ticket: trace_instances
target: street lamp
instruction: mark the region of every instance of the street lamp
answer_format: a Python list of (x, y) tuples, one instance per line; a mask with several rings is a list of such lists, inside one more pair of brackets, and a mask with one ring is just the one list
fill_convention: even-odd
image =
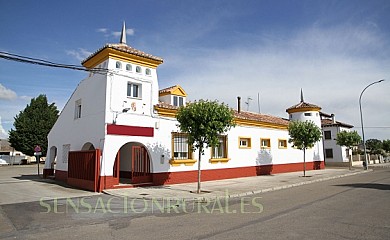
[(379, 83), (384, 81), (384, 79), (382, 79), (377, 81), (376, 81), (370, 84), (364, 88), (360, 95), (359, 100), (360, 114), (361, 122), (362, 134), (364, 150), (364, 160), (365, 158), (364, 165), (365, 163), (364, 169), (367, 170), (368, 170), (368, 165), (366, 149), (365, 139), (364, 130), (363, 121), (363, 117), (361, 103), (361, 99), (363, 94), (366, 89), (372, 85)]

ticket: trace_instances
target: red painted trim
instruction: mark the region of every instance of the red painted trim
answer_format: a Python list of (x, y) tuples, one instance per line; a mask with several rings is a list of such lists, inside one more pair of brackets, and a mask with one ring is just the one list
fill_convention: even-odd
[(67, 171), (59, 170), (56, 169), (55, 172), (55, 179), (59, 181), (65, 182), (66, 184), (68, 176), (68, 172)]
[[(202, 170), (201, 181), (207, 181), (218, 180), (236, 178), (245, 177), (249, 177), (262, 175), (266, 175), (291, 172), (303, 171), (303, 163), (293, 163), (289, 164), (268, 165), (247, 167), (233, 168), (224, 169)], [(186, 171), (184, 172), (175, 172), (153, 173), (153, 184), (156, 185), (173, 184), (184, 183), (197, 182), (197, 171)], [(324, 169), (324, 161), (316, 161), (314, 162), (306, 162), (306, 170), (311, 170)]]
[(107, 134), (116, 135), (136, 136), (153, 137), (154, 135), (154, 128), (148, 127), (128, 126), (111, 124), (107, 124)]

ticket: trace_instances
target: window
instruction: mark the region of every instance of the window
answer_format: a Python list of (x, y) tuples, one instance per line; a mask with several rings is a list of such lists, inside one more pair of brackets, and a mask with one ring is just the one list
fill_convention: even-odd
[(260, 144), (261, 148), (269, 148), (271, 147), (271, 143), (270, 139), (260, 139)]
[(145, 70), (146, 75), (151, 75), (151, 70), (149, 68)]
[(325, 158), (333, 158), (333, 149), (325, 149)]
[(132, 71), (132, 65), (131, 64), (127, 64), (126, 67), (127, 72), (128, 71)]
[(141, 67), (139, 66), (136, 67), (136, 72), (139, 73), (141, 73)]
[(332, 138), (331, 135), (331, 131), (324, 131), (324, 138), (328, 140), (330, 140)]
[(127, 89), (127, 96), (130, 97), (137, 98), (141, 98), (142, 96), (142, 88), (141, 84), (131, 83), (133, 82), (128, 82)]
[(122, 67), (121, 62), (117, 61), (116, 63), (116, 67), (117, 69), (121, 69), (121, 65)]
[(222, 135), (218, 137), (218, 139), (219, 145), (212, 148), (212, 156), (211, 154), (212, 159), (216, 159), (227, 158), (227, 136), (225, 135), (222, 136)]
[(287, 140), (283, 139), (279, 139), (278, 142), (278, 147), (281, 148), (287, 148)]
[(304, 116), (312, 116), (312, 113), (304, 113)]
[(81, 99), (80, 99), (76, 101), (75, 104), (75, 108), (74, 119), (78, 119), (81, 118), (81, 114), (82, 108)]
[(172, 133), (173, 151), (173, 159), (192, 159), (192, 148), (190, 144), (188, 142), (188, 135), (184, 133)]
[(67, 144), (63, 145), (62, 157), (62, 161), (63, 163), (67, 163), (68, 162), (68, 158), (70, 149), (70, 144)]
[(179, 106), (177, 107), (183, 106), (184, 102), (183, 97), (177, 96), (173, 96), (173, 105), (175, 106)]
[(251, 138), (240, 137), (239, 140), (239, 148), (251, 148)]

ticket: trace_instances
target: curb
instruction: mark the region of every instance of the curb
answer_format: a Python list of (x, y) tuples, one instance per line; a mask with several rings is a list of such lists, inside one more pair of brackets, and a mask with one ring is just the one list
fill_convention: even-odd
[[(368, 170), (355, 172), (329, 177), (320, 178), (315, 180), (305, 181), (281, 186), (273, 187), (257, 190), (236, 194), (216, 196), (198, 197), (175, 197), (171, 199), (185, 201), (208, 201), (217, 199), (222, 198), (228, 198), (230, 199), (244, 197), (256, 194), (276, 191), (304, 185), (335, 179), (356, 175), (371, 172), (374, 170), (369, 168)], [(154, 200), (159, 201), (163, 201), (172, 197), (150, 197), (145, 196), (143, 197), (135, 197), (135, 199)], [(129, 197), (125, 195), (115, 194), (103, 190), (102, 192), (106, 194), (118, 197)]]

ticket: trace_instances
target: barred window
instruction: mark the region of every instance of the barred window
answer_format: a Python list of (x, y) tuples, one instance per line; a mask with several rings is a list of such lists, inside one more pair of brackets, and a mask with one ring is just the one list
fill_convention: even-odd
[(173, 153), (173, 159), (192, 159), (192, 148), (188, 140), (188, 134), (182, 133), (172, 133)]
[(219, 144), (216, 146), (212, 148), (212, 158), (215, 159), (227, 158), (228, 154), (227, 153), (227, 137), (226, 135), (222, 135), (218, 137)]
[(271, 143), (270, 139), (266, 138), (261, 138), (263, 139), (260, 139), (261, 146), (259, 147), (264, 148), (269, 148), (271, 147)]

